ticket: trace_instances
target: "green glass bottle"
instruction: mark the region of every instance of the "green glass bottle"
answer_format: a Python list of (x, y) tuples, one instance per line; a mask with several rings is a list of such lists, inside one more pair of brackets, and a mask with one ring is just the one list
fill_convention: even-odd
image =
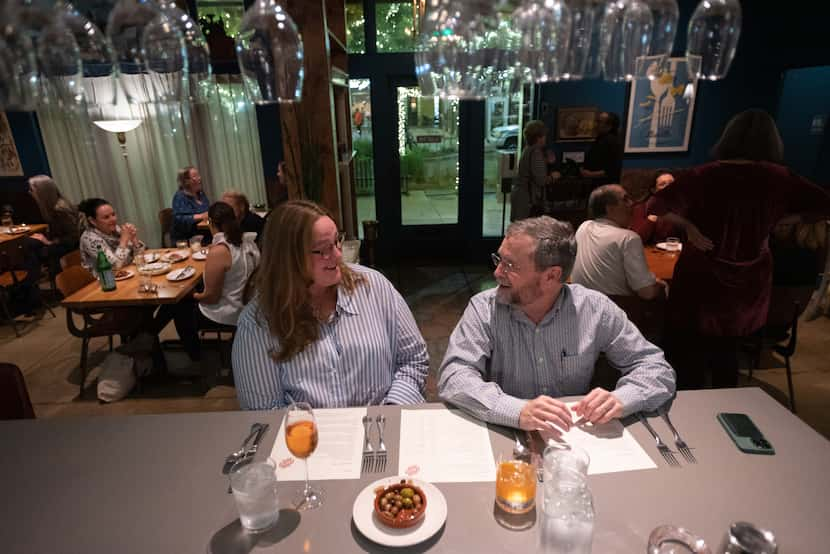
[(106, 292), (116, 290), (116, 284), (111, 264), (100, 246), (98, 249), (96, 267), (102, 290)]

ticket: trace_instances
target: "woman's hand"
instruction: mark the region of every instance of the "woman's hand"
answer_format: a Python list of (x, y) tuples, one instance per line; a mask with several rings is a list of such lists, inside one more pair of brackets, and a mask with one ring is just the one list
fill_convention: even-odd
[(698, 249), (705, 252), (712, 250), (714, 248), (714, 244), (709, 238), (702, 234), (696, 226), (690, 222), (686, 222), (685, 228), (687, 239), (690, 243)]
[(34, 239), (35, 239), (48, 246), (49, 245), (53, 243), (44, 235), (40, 233), (35, 233), (29, 236)]

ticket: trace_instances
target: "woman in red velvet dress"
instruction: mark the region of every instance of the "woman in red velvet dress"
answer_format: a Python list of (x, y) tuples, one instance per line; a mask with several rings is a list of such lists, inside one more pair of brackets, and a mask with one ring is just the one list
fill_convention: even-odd
[(788, 215), (809, 219), (830, 216), (830, 194), (782, 166), (783, 146), (773, 119), (763, 110), (748, 110), (733, 117), (712, 152), (717, 161), (697, 167), (678, 176), (674, 184), (655, 194), (653, 213), (683, 228), (687, 239), (675, 269), (667, 312), (669, 342), (667, 353), (678, 374), (678, 388), (701, 388), (704, 384), (705, 371), (711, 370), (713, 387), (737, 386), (738, 339), (748, 336), (764, 325), (769, 305), (772, 281), (772, 260), (768, 243), (770, 233), (777, 222)]
[(652, 208), (654, 204), (654, 194), (671, 185), (676, 179), (669, 170), (659, 169), (654, 174), (654, 182), (647, 195), (632, 206), (632, 221), (629, 228), (638, 233), (644, 245), (665, 241), (668, 236), (679, 237), (680, 230), (675, 225), (660, 218), (652, 213)]

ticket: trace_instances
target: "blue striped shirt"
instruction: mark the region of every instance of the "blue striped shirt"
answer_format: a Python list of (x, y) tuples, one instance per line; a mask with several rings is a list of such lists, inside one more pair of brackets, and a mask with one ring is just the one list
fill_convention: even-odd
[(447, 351), (440, 370), (439, 394), (442, 399), (464, 408), (478, 418), (502, 425), (518, 427), (519, 415), (527, 400), (542, 395), (557, 397), (588, 393), (596, 360), (601, 352), (622, 373), (613, 394), (622, 402), (625, 415), (644, 410), (653, 410), (672, 397), (675, 390), (675, 375), (660, 349), (646, 340), (618, 306), (602, 294), (577, 285), (565, 285), (549, 313), (536, 325), (518, 307), (496, 301), (496, 289), (490, 289), (473, 297), (450, 338)]
[(271, 333), (255, 299), (241, 313), (233, 346), (233, 370), (240, 406), (244, 409), (267, 409), (286, 406), (293, 401), (309, 402), (314, 408), (333, 408), (385, 403), (396, 404), (411, 404), (424, 402), (425, 382), (429, 367), (426, 344), (405, 301), (389, 281), (378, 272), (362, 266), (349, 264), (350, 268), (366, 279), (350, 294), (340, 286), (334, 315), (329, 322), (321, 323), (319, 339), (287, 361), (277, 363), (271, 356), (272, 352), (278, 352), (279, 342)]

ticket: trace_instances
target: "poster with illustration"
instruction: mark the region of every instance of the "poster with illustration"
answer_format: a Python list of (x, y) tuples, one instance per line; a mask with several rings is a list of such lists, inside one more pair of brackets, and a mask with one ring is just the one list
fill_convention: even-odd
[(0, 177), (6, 177), (23, 176), (23, 171), (14, 140), (5, 112), (0, 112)]
[(658, 70), (656, 61), (649, 71), (655, 78), (643, 78), (632, 80), (625, 140), (625, 153), (677, 152), (688, 151), (697, 85), (695, 77), (688, 74), (686, 57), (668, 58)]

